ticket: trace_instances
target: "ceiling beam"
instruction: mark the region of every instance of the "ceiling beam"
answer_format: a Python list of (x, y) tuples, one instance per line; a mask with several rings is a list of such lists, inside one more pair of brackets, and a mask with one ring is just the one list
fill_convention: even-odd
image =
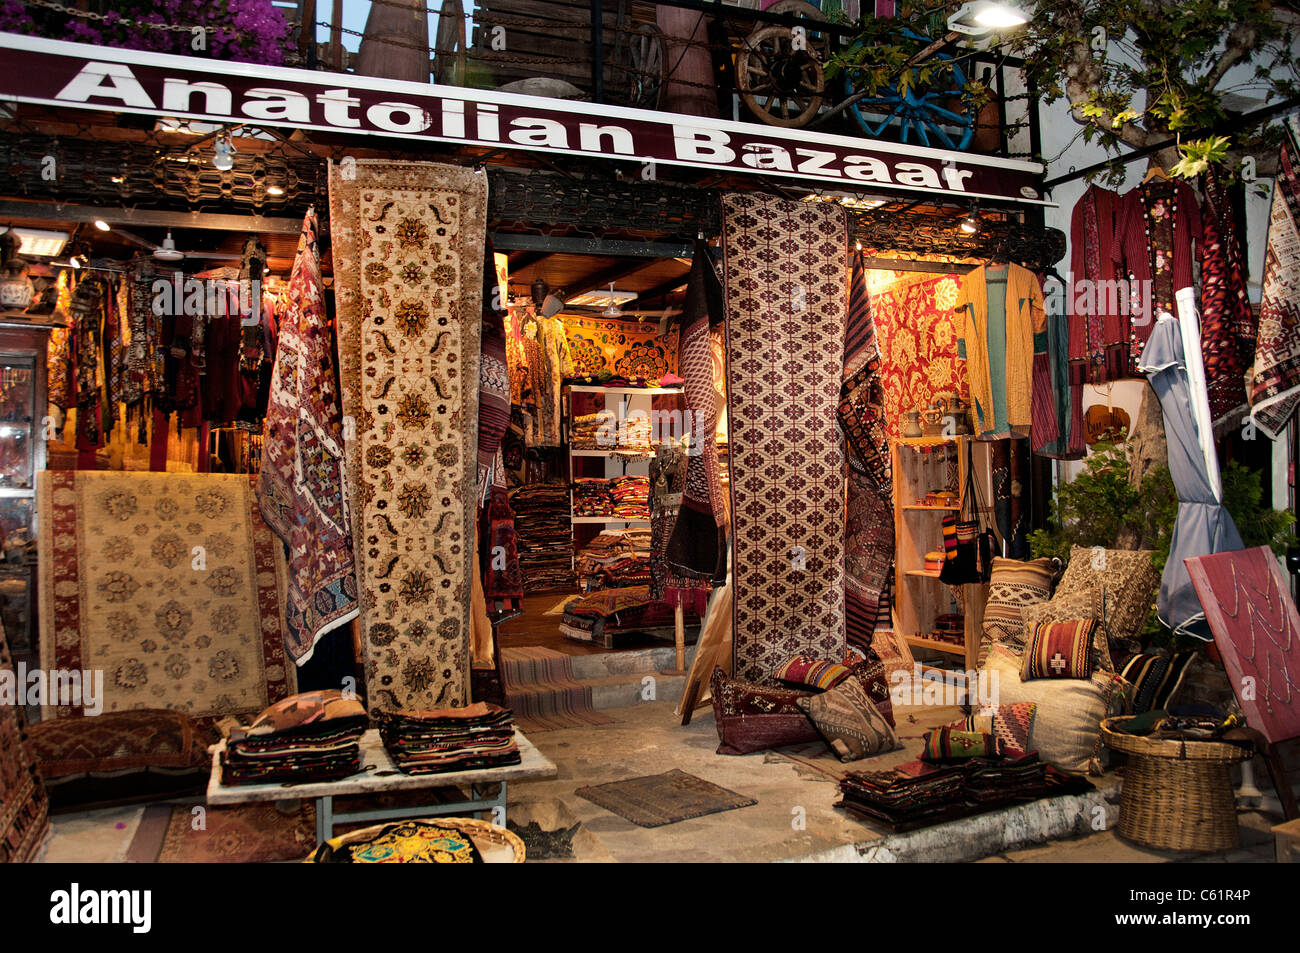
[(567, 297), (571, 298), (599, 288), (603, 288), (612, 283), (616, 283), (639, 272), (659, 264), (659, 260), (639, 260), (631, 263), (625, 262), (616, 263), (589, 275), (584, 276), (565, 289)]
[(492, 232), (491, 239), (494, 249), (504, 251), (542, 251), (554, 254), (576, 254), (609, 257), (665, 258), (692, 257), (693, 245), (689, 243), (675, 243), (546, 236), (501, 232)]
[(639, 302), (648, 302), (665, 295), (686, 284), (690, 273), (684, 273), (680, 276), (663, 282), (647, 290), (640, 292), (635, 300)]
[(36, 219), (71, 224), (88, 224), (100, 219), (111, 225), (117, 224), (138, 227), (156, 227), (200, 229), (298, 235), (302, 230), (301, 218), (289, 218), (204, 212), (184, 212), (87, 206), (49, 202), (29, 202), (0, 199), (0, 220), (7, 218)]
[(510, 274), (521, 271), (540, 263), (553, 256), (552, 252), (536, 251), (517, 251), (509, 254), (508, 267)]

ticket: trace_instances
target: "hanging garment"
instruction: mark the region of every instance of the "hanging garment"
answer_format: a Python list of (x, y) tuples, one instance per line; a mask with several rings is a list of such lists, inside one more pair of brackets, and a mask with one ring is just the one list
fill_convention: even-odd
[(736, 677), (765, 682), (794, 654), (806, 653), (822, 659), (841, 659), (845, 649), (844, 606), (844, 456), (836, 416), (840, 390), (848, 300), (843, 264), (847, 259), (847, 223), (844, 210), (832, 204), (813, 204), (760, 195), (730, 193), (723, 196), (729, 422)]
[(1178, 511), (1157, 602), (1159, 618), (1177, 634), (1186, 634), (1209, 642), (1213, 637), (1183, 559), (1243, 548), (1243, 543), (1228, 510), (1223, 506), (1218, 464), (1211, 445), (1208, 456), (1202, 434), (1210, 428), (1207, 408), (1193, 399), (1184, 338), (1175, 319), (1165, 318), (1158, 322), (1143, 353), (1142, 368), (1159, 398), (1164, 417), (1169, 469), (1179, 501)]
[(1257, 328), (1247, 292), (1248, 275), (1237, 225), (1237, 215), (1224, 174), (1217, 166), (1210, 165), (1201, 180), (1205, 203), (1203, 211), (1204, 241), (1199, 243), (1202, 312), (1202, 349), (1213, 421), (1237, 423), (1247, 404), (1245, 376), (1254, 358)]
[[(1034, 452), (1053, 459), (1080, 459), (1084, 454), (1082, 408), (1082, 384), (1074, 382), (1070, 377), (1069, 343), (1072, 319), (1063, 293), (1045, 295), (1048, 331), (1047, 354), (1052, 411), (1056, 425), (1056, 436), (1040, 443), (1037, 422), (1034, 434)], [(1035, 421), (1039, 414), (1038, 394), (1035, 390)]]
[(482, 327), (479, 380), (479, 414), (477, 454), (477, 474), (479, 501), (485, 501), (502, 438), (509, 425), (510, 407), (510, 384), (506, 356), (505, 310), (497, 290), (494, 257), (490, 243), (485, 250), (483, 272), (484, 277)]
[(1300, 402), (1300, 171), (1297, 167), (1300, 155), (1294, 138), (1284, 143), (1280, 155), (1271, 208), (1255, 356), (1247, 382), (1252, 421), (1269, 437), (1275, 439), (1282, 434)]
[[(1035, 349), (1046, 350), (1046, 316), (1042, 292), (1034, 273), (1014, 263), (1007, 266), (1005, 294), (998, 283), (993, 285), (997, 295), (990, 304), (988, 266), (981, 266), (963, 277), (956, 307), (960, 337), (959, 356), (964, 353), (971, 395), (976, 405), (978, 433), (996, 433), (999, 426), (1027, 434), (1032, 424), (1032, 378)], [(998, 419), (998, 409), (1005, 407), (1005, 419)], [(1003, 314), (1005, 322), (1004, 334), (995, 334), (1002, 326)]]
[(837, 417), (851, 454), (856, 456), (877, 487), (886, 488), (892, 485), (892, 468), (888, 438), (882, 365), (868, 294), (862, 252), (856, 252), (851, 265), (849, 308), (844, 350), (844, 365)]
[(1128, 280), (1130, 296), (1129, 351), (1129, 376), (1136, 376), (1138, 361), (1155, 322), (1162, 312), (1181, 318), (1177, 297), (1180, 291), (1193, 288), (1193, 242), (1202, 241), (1202, 218), (1194, 192), (1187, 184), (1156, 177), (1124, 194), (1116, 211), (1116, 232), (1111, 251), (1113, 260)]
[(1121, 275), (1116, 266), (1113, 250), (1119, 194), (1091, 184), (1076, 204), (1071, 217), (1071, 276), (1076, 286), (1065, 293), (1074, 296), (1066, 312), (1073, 310), (1074, 318), (1069, 327), (1068, 354), (1071, 379), (1079, 384), (1104, 382), (1128, 376), (1128, 303), (1120, 298), (1116, 281)]
[[(711, 458), (715, 480), (717, 475), (716, 412), (710, 332), (711, 318), (709, 304), (713, 297), (707, 292), (706, 283), (715, 280), (705, 243), (699, 240), (696, 246), (682, 313), (681, 371), (684, 379), (684, 395), (690, 418), (692, 441), (681, 505), (665, 554), (666, 563), (673, 574), (707, 582), (716, 577), (721, 563), (725, 576), (725, 540), (713, 504), (713, 497), (722, 491), (711, 486), (706, 458)], [(696, 613), (704, 616), (708, 588), (692, 584), (690, 591)], [(670, 588), (665, 599), (672, 605), (685, 605), (688, 593)], [(678, 435), (659, 434), (659, 440), (672, 439)]]
[(308, 660), (321, 636), (356, 617), (359, 613), (350, 508), (343, 481), (344, 436), (334, 369), (335, 341), (325, 318), (318, 252), (317, 218), (313, 209), (305, 214), (290, 281), (291, 310), (281, 324), (270, 399), (263, 431), (263, 458), (257, 486), (260, 510), (267, 523), (288, 548), (288, 593), (286, 613), (286, 650), (298, 664)]

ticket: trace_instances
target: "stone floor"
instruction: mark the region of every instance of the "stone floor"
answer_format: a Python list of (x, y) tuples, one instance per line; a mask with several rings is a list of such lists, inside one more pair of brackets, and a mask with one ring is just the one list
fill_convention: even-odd
[[(668, 701), (609, 711), (619, 719), (614, 724), (534, 733), (530, 738), (558, 767), (557, 778), (513, 785), (510, 790), (511, 821), (575, 830), (572, 859), (595, 862), (731, 862), (786, 861), (819, 862), (978, 861), (989, 863), (1101, 862), (1141, 863), (1183, 861), (1235, 862), (1271, 860), (1272, 842), (1268, 827), (1280, 819), (1255, 812), (1241, 813), (1242, 849), (1206, 857), (1138, 848), (1117, 838), (1119, 779), (1112, 774), (1095, 780), (1098, 790), (1087, 795), (1043, 801), (903, 834), (892, 834), (836, 810), (838, 763), (821, 744), (743, 756), (719, 756), (713, 715), (702, 709), (689, 727), (681, 728)], [(757, 800), (757, 805), (646, 830), (574, 794), (578, 787), (666, 771), (677, 768)], [(55, 816), (45, 861), (122, 862), (144, 808), (129, 807)], [(955, 708), (902, 708), (897, 711), (904, 749), (854, 766), (883, 769), (915, 758), (922, 732), (957, 718)]]

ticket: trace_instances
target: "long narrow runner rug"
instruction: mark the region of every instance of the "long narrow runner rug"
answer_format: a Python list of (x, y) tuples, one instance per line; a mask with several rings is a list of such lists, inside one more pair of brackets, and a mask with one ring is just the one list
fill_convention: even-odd
[(847, 307), (847, 226), (843, 208), (751, 194), (723, 195), (729, 427), (734, 558), (735, 677), (766, 682), (789, 656), (803, 652), (819, 658), (840, 659), (845, 650), (844, 581), (844, 453), (835, 415), (839, 401)]
[(501, 649), (502, 675), (506, 690), (507, 705), (514, 713), (517, 725), (524, 733), (565, 728), (612, 724), (615, 719), (593, 709), (592, 686), (577, 681), (572, 670), (571, 656), (543, 647), (511, 647)]
[[(168, 708), (184, 711), (205, 726), (228, 714), (254, 714), (295, 691), (295, 669), (285, 652), (283, 620), (284, 590), (283, 567), (275, 555), (279, 544), (260, 514), (249, 475), (49, 471), (38, 474), (41, 659), (48, 669), (103, 672), (103, 712), (143, 708)], [(81, 707), (44, 705), (44, 718), (82, 715)]]
[(338, 304), (338, 329), (343, 412), (354, 419), (357, 439), (349, 450), (355, 540), (361, 557), (358, 573), (367, 692), (371, 709), (424, 709), (464, 705), (469, 695), (470, 586), (477, 493), (478, 394), (483, 254), (486, 224), (486, 177), (464, 168), (436, 164), (357, 160), (354, 165), (330, 167), (331, 223)]
[[(1300, 171), (1295, 139), (1288, 137), (1281, 148), (1270, 214), (1255, 358), (1246, 383), (1253, 422), (1271, 438), (1276, 439), (1283, 431), (1300, 402)], [(1294, 129), (1292, 121), (1285, 128)]]
[(263, 432), (263, 458), (258, 485), (259, 506), (266, 522), (288, 548), (287, 651), (300, 666), (310, 659), (318, 640), (329, 631), (351, 621), (358, 613), (351, 517), (343, 483), (343, 431), (335, 380), (333, 333), (326, 316), (318, 253), (318, 225), (315, 209), (307, 210), (289, 283), (289, 313), (280, 323), (272, 381)]

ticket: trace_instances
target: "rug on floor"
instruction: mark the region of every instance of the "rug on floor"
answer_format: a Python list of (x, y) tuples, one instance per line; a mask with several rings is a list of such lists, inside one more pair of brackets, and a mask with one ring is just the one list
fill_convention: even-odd
[(613, 862), (613, 857), (599, 840), (559, 798), (550, 798), (537, 801), (510, 805), (506, 827), (525, 842), (528, 862), (567, 862), (590, 863)]
[(579, 788), (574, 793), (644, 828), (659, 827), (685, 820), (755, 805), (757, 801), (677, 769), (668, 772)]
[(552, 649), (540, 647), (503, 647), (501, 668), (506, 690), (507, 705), (514, 713), (517, 726), (526, 734), (553, 729), (611, 724), (616, 719), (594, 709), (591, 686), (579, 682), (573, 674), (571, 657)]
[[(314, 801), (296, 802), (286, 814), (269, 802), (217, 807), (187, 804), (160, 804), (147, 807), (126, 854), (128, 863), (251, 863), (302, 861), (316, 848)], [(466, 793), (454, 788), (435, 789), (338, 798), (334, 799), (334, 813), (434, 804), (465, 800)], [(371, 821), (335, 825), (336, 835), (376, 823)], [(201, 814), (194, 813), (197, 807), (203, 807)]]
[(563, 616), (566, 605), (571, 601), (578, 597), (575, 595), (567, 595), (562, 598), (554, 605), (547, 609), (543, 614), (547, 616)]

